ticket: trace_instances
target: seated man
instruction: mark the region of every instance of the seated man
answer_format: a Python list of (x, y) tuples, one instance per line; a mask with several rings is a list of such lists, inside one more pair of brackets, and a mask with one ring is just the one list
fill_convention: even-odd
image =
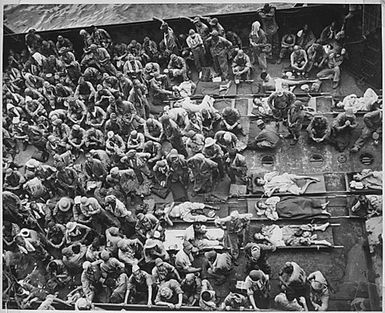
[(243, 135), (245, 135), (245, 134), (240, 123), (240, 120), (241, 116), (239, 110), (235, 108), (227, 107), (225, 108), (224, 108), (221, 114), (223, 119), (222, 120), (221, 126), (223, 130), (229, 131), (235, 134), (239, 133)]
[(358, 126), (356, 121), (356, 117), (353, 112), (353, 109), (348, 108), (343, 112), (339, 113), (337, 117), (334, 120), (332, 126), (332, 132), (331, 136), (336, 148), (338, 152), (343, 152), (348, 145), (349, 147), (352, 130)]
[(188, 80), (187, 71), (187, 66), (185, 61), (182, 57), (178, 56), (175, 54), (171, 54), (169, 63), (168, 64), (167, 68), (164, 72), (169, 74), (170, 77), (183, 80)]
[(351, 150), (352, 153), (358, 152), (371, 136), (374, 140), (375, 145), (379, 140), (379, 136), (382, 132), (382, 117), (383, 113), (382, 110), (375, 110), (364, 115), (364, 126), (362, 132), (360, 136), (355, 143), (353, 148)]
[(232, 258), (230, 254), (226, 252), (224, 253), (218, 253), (213, 250), (212, 251), (206, 252), (204, 262), (202, 265), (203, 270), (202, 274), (202, 278), (211, 277), (215, 279), (215, 285), (221, 285), (226, 281), (229, 274), (233, 269)]
[(236, 146), (238, 142), (238, 139), (236, 135), (228, 131), (219, 131), (215, 134), (214, 138), (217, 144), (222, 148), (223, 152), (227, 153), (227, 152), (231, 151), (236, 150)]
[(245, 54), (243, 50), (238, 50), (237, 54), (236, 55), (233, 60), (232, 67), (235, 82), (237, 83), (238, 82), (239, 84), (239, 80), (248, 80), (250, 79), (250, 75), (251, 65), (250, 58)]
[(299, 45), (294, 46), (294, 47), (290, 57), (291, 64), (291, 68), (294, 69), (295, 73), (299, 76), (303, 76), (308, 71), (307, 67), (308, 63), (308, 58), (305, 50), (301, 49)]
[[(270, 198), (274, 192), (285, 193), (287, 192), (296, 195), (300, 195), (305, 193), (308, 186), (312, 183), (318, 182), (320, 180), (314, 177), (308, 176), (300, 176), (298, 175), (285, 173), (280, 175), (278, 172), (272, 172), (264, 175), (264, 178), (257, 177), (254, 182), (259, 186), (263, 186), (265, 193)], [(300, 188), (297, 183), (297, 180), (308, 180), (303, 187)]]
[(265, 274), (260, 270), (252, 270), (246, 278), (245, 281), (245, 285), (250, 302), (254, 310), (258, 311), (262, 308), (266, 309), (269, 308), (269, 303), (270, 297), (269, 293), (270, 289), (269, 276)]
[(382, 204), (383, 202), (382, 195), (360, 195), (357, 202), (352, 206), (351, 211), (355, 214), (360, 215), (362, 211), (368, 217), (377, 216), (381, 216), (382, 214), (382, 209), (383, 205)]
[(171, 309), (180, 309), (182, 305), (183, 297), (183, 292), (180, 285), (176, 280), (172, 279), (163, 284), (159, 289), (157, 295), (155, 299), (155, 305), (160, 305), (167, 306)]
[(293, 262), (286, 262), (279, 272), (279, 278), (281, 285), (281, 289), (287, 292), (288, 291), (292, 292), (292, 296), (300, 302), (300, 297), (307, 297), (307, 292), (308, 288), (307, 277), (305, 272), (297, 263)]
[(333, 80), (333, 86), (332, 86), (334, 89), (338, 87), (340, 82), (341, 75), (341, 71), (340, 66), (342, 64), (346, 50), (342, 49), (340, 53), (334, 52), (335, 51), (330, 52), (327, 58), (326, 63), (326, 68), (317, 73), (317, 77), (320, 79), (327, 79), (332, 78)]
[(309, 72), (313, 67), (320, 68), (323, 64), (324, 59), (325, 61), (325, 51), (319, 39), (318, 39), (308, 48), (307, 52), (309, 61), (308, 70)]
[(189, 241), (185, 240), (184, 239), (183, 245), (183, 249), (179, 250), (175, 257), (175, 265), (178, 271), (184, 274), (200, 272), (202, 268), (196, 268), (192, 266), (192, 261), (194, 261), (194, 259), (192, 253), (194, 247)]
[(319, 270), (310, 274), (307, 279), (310, 284), (310, 300), (313, 307), (315, 311), (327, 311), (329, 302), (329, 290), (328, 283), (325, 277)]
[(288, 33), (283, 36), (281, 42), (281, 49), (279, 55), (279, 59), (277, 60), (277, 64), (280, 64), (283, 58), (289, 53), (291, 54), (293, 50), (295, 43), (296, 36), (293, 34)]
[(257, 121), (257, 125), (261, 130), (259, 134), (255, 137), (254, 142), (252, 142), (249, 146), (250, 149), (266, 149), (264, 148), (272, 149), (276, 148), (279, 145), (280, 141), (280, 137), (277, 130), (275, 126), (271, 123), (267, 125), (266, 126), (264, 122), (260, 119), (258, 120)]
[(309, 139), (317, 143), (319, 143), (324, 142), (328, 140), (331, 132), (331, 130), (330, 126), (326, 117), (321, 114), (316, 114), (312, 119), (306, 129), (309, 135)]

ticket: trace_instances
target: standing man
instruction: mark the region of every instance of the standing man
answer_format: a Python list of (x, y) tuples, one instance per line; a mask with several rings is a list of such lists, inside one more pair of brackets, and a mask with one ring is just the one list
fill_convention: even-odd
[(278, 32), (279, 27), (278, 26), (275, 19), (276, 8), (270, 4), (266, 3), (263, 8), (258, 9), (257, 11), (260, 16), (262, 20), (262, 27), (265, 33), (267, 38), (267, 42), (272, 45), (272, 49), (269, 53), (268, 56), (269, 60), (273, 55), (277, 53), (278, 45), (279, 45)]
[(216, 226), (221, 228), (225, 230), (224, 239), (224, 246), (230, 249), (230, 252), (233, 259), (235, 265), (237, 265), (237, 261), (239, 256), (240, 250), (240, 246), (242, 246), (246, 243), (245, 238), (245, 231), (249, 224), (252, 214), (241, 214), (240, 215), (238, 211), (234, 211), (227, 217), (215, 220)]
[(189, 30), (189, 35), (186, 40), (187, 46), (191, 49), (193, 56), (196, 69), (199, 74), (199, 78), (201, 78), (202, 72), (202, 67), (206, 65), (205, 58), (205, 50), (202, 37), (192, 29)]
[(211, 36), (208, 38), (206, 42), (212, 56), (214, 64), (214, 69), (221, 77), (224, 82), (228, 79), (228, 60), (227, 58), (229, 49), (232, 47), (232, 43), (223, 37), (219, 36), (219, 32), (215, 30), (211, 32)]
[(249, 41), (251, 46), (252, 60), (253, 65), (257, 62), (262, 71), (262, 72), (266, 72), (267, 68), (266, 53), (268, 47), (267, 44), (267, 38), (265, 32), (259, 27), (261, 26), (260, 22), (256, 21), (252, 25), (251, 31), (249, 35)]

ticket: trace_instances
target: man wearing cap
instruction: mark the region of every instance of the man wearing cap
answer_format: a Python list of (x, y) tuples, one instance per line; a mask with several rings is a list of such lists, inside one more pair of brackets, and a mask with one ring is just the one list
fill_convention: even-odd
[(160, 74), (160, 66), (158, 63), (154, 62), (150, 62), (146, 64), (143, 70), (143, 78), (146, 83), (147, 87), (148, 86), (151, 79), (157, 75)]
[(189, 35), (186, 40), (187, 46), (191, 49), (193, 56), (196, 69), (200, 76), (201, 76), (202, 67), (206, 65), (205, 54), (206, 53), (202, 38), (200, 34), (195, 32), (192, 28), (189, 31)]
[(306, 129), (309, 135), (309, 139), (317, 143), (326, 142), (329, 138), (331, 132), (331, 128), (327, 118), (321, 114), (316, 114), (312, 119)]
[(145, 119), (148, 116), (149, 112), (149, 106), (147, 98), (147, 86), (144, 84), (138, 79), (134, 79), (133, 82), (133, 87), (130, 92), (128, 97), (128, 101), (132, 103), (137, 111), (137, 115), (141, 118)]
[(70, 134), (68, 138), (68, 142), (72, 147), (73, 152), (75, 155), (79, 155), (79, 153), (83, 151), (83, 147), (85, 144), (86, 137), (86, 133), (84, 129), (78, 124), (74, 124), (72, 127)]
[(69, 245), (73, 243), (80, 243), (85, 244), (86, 242), (87, 237), (90, 233), (92, 230), (91, 228), (85, 225), (79, 223), (73, 222), (68, 222), (66, 225), (66, 229), (65, 236), (66, 244)]
[(153, 281), (151, 275), (143, 270), (137, 265), (132, 265), (132, 273), (128, 281), (126, 299), (123, 303), (136, 304), (143, 300), (147, 300), (147, 304), (148, 308), (151, 308), (152, 303)]
[(185, 240), (184, 240), (182, 249), (178, 251), (175, 257), (175, 266), (179, 272), (184, 274), (200, 272), (202, 268), (197, 268), (192, 266), (192, 262), (194, 261), (193, 255), (192, 254), (193, 246), (189, 241)]
[(188, 183), (188, 165), (183, 155), (178, 153), (179, 152), (175, 149), (171, 149), (171, 150), (167, 156), (166, 159), (170, 169), (170, 174), (169, 178), (171, 183), (179, 182), (185, 185), (189, 184)]
[(268, 275), (264, 274), (261, 270), (252, 270), (246, 278), (245, 281), (245, 287), (251, 304), (254, 310), (257, 310), (269, 308), (269, 302), (270, 298), (269, 293), (270, 288), (269, 279)]
[(143, 151), (143, 147), (145, 142), (145, 139), (143, 134), (136, 131), (136, 130), (132, 130), (128, 138), (126, 148), (127, 146), (127, 150), (129, 150), (133, 149), (140, 152), (141, 151)]
[(204, 146), (202, 150), (202, 154), (207, 158), (213, 161), (218, 164), (218, 169), (220, 178), (223, 178), (224, 174), (224, 167), (223, 156), (224, 156), (223, 152), (221, 148), (215, 141), (213, 138), (208, 137), (205, 141)]
[(125, 144), (122, 138), (119, 134), (115, 134), (113, 131), (109, 131), (107, 134), (106, 147), (106, 151), (112, 160), (112, 161), (116, 163), (122, 157), (125, 150)]
[(171, 279), (175, 279), (180, 282), (181, 278), (176, 268), (167, 262), (164, 262), (161, 258), (157, 258), (156, 260), (155, 258), (155, 266), (152, 270), (152, 276), (154, 280), (154, 283), (161, 285), (167, 281)]
[(73, 207), (74, 203), (72, 199), (67, 197), (62, 197), (56, 204), (52, 212), (52, 217), (55, 223), (59, 223), (60, 224), (65, 225), (69, 222), (74, 221), (73, 212)]
[(59, 51), (63, 48), (66, 48), (71, 51), (72, 49), (73, 51), (73, 45), (71, 41), (67, 38), (62, 37), (64, 36), (59, 35), (57, 38), (56, 47), (57, 51)]
[(342, 152), (350, 145), (350, 141), (352, 132), (358, 125), (352, 108), (346, 108), (344, 112), (339, 113), (337, 117), (333, 120), (332, 127), (331, 139), (335, 146), (338, 152)]
[(296, 45), (295, 45), (291, 54), (290, 59), (291, 63), (291, 67), (295, 72), (299, 76), (303, 76), (308, 70), (308, 66), (307, 68), (308, 62), (308, 58), (305, 50), (300, 48), (300, 46)]
[(141, 241), (144, 242), (155, 229), (156, 226), (158, 225), (159, 221), (153, 214), (149, 213), (144, 214), (140, 212), (137, 216), (137, 221), (135, 226), (135, 230), (136, 234)]
[(216, 73), (222, 77), (222, 81), (227, 81), (228, 77), (228, 51), (232, 46), (231, 42), (224, 38), (220, 36), (217, 30), (213, 30), (210, 34), (210, 36), (205, 42), (210, 51), (214, 64), (214, 69)]
[(256, 123), (259, 129), (261, 130), (259, 134), (255, 137), (254, 142), (252, 142), (249, 146), (250, 149), (273, 149), (277, 147), (279, 145), (280, 141), (280, 137), (277, 131), (276, 126), (274, 122), (272, 122), (266, 125), (265, 124), (263, 120), (259, 119)]
[(217, 131), (215, 134), (214, 139), (218, 145), (222, 148), (223, 152), (226, 153), (230, 151), (236, 150), (236, 146), (238, 142), (238, 139), (236, 135), (231, 132), (220, 130), (222, 131)]
[(278, 120), (285, 120), (287, 117), (287, 112), (289, 108), (294, 102), (296, 100), (296, 96), (291, 92), (282, 89), (284, 88), (280, 87), (268, 97), (267, 102), (272, 111), (273, 117), (277, 119)]
[(194, 24), (195, 27), (197, 32), (201, 37), (204, 43), (209, 36), (210, 32), (210, 31), (209, 27), (205, 24), (202, 21), (200, 17), (194, 17), (194, 19), (184, 16), (181, 17), (181, 18), (189, 20), (190, 22)]
[(307, 278), (310, 283), (310, 300), (313, 307), (315, 311), (327, 311), (328, 307), (329, 299), (329, 292), (328, 283), (325, 277), (319, 270), (310, 274)]
[(200, 278), (194, 274), (190, 273), (186, 275), (186, 276), (181, 282), (181, 288), (183, 292), (183, 303), (189, 306), (197, 306), (199, 302), (202, 287), (202, 283)]
[(298, 141), (303, 124), (305, 116), (304, 114), (302, 102), (298, 100), (296, 100), (290, 107), (288, 111), (287, 122), (288, 129), (291, 134), (293, 138), (294, 143), (298, 142)]
[(177, 79), (181, 81), (188, 80), (187, 71), (187, 67), (186, 62), (182, 57), (178, 56), (175, 54), (171, 54), (169, 64), (168, 62), (167, 68), (169, 76), (173, 78)]
[[(184, 135), (187, 139), (185, 143), (188, 154), (190, 156), (195, 154), (201, 152), (204, 147), (205, 143), (205, 137), (201, 134), (197, 132), (194, 130), (190, 130)], [(191, 123), (191, 119), (190, 117), (190, 121)], [(192, 125), (192, 123), (189, 124)]]
[(182, 305), (183, 297), (183, 292), (179, 284), (176, 280), (172, 279), (163, 284), (159, 289), (157, 295), (155, 299), (155, 305), (160, 305), (167, 306), (171, 309), (180, 309)]
[(250, 58), (245, 54), (243, 50), (238, 50), (238, 51), (233, 60), (232, 64), (232, 68), (234, 76), (234, 79), (236, 82), (242, 79), (243, 80), (249, 80), (251, 72), (250, 74), (251, 65)]
[(364, 114), (364, 126), (361, 133), (360, 137), (355, 142), (353, 147), (350, 151), (354, 153), (359, 151), (364, 145), (371, 137), (374, 139), (374, 143), (378, 142), (379, 138), (382, 133), (382, 125), (383, 113), (381, 109), (380, 109)]
[(162, 158), (162, 147), (160, 143), (153, 141), (149, 140), (144, 144), (143, 149), (143, 153), (149, 154), (149, 158), (147, 160), (150, 170), (154, 166), (156, 162)]
[(246, 242), (245, 237), (245, 232), (250, 223), (250, 219), (253, 214), (241, 214), (237, 211), (232, 211), (229, 217), (221, 218), (217, 218), (215, 221), (215, 225), (225, 230), (224, 241), (225, 247), (229, 248), (230, 252), (235, 264), (237, 265), (237, 261), (239, 257), (240, 250), (240, 246), (244, 246)]
[(229, 253), (225, 252), (226, 253), (218, 253), (213, 250), (205, 253), (205, 258), (202, 265), (202, 279), (209, 277), (214, 277), (216, 285), (221, 285), (226, 281), (228, 276), (230, 272), (233, 268), (232, 262), (232, 258)]
[(162, 160), (157, 161), (152, 169), (155, 181), (157, 183), (162, 187), (168, 188), (167, 187), (167, 186), (170, 175), (169, 176), (170, 168), (166, 159), (162, 159)]
[(122, 124), (120, 119), (118, 119), (118, 117), (116, 113), (112, 112), (110, 115), (110, 118), (106, 120), (106, 122), (104, 126), (104, 132), (108, 135), (109, 132), (111, 131), (116, 134), (120, 134), (122, 130)]
[(281, 49), (279, 55), (279, 59), (277, 60), (277, 64), (280, 64), (282, 60), (287, 54), (292, 53), (295, 43), (296, 37), (294, 34), (288, 33), (282, 37), (281, 44)]

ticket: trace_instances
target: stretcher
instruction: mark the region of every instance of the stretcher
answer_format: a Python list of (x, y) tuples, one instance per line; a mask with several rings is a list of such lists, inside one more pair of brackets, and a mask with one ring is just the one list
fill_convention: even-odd
[(350, 193), (359, 194), (382, 194), (382, 190), (370, 188), (356, 189), (351, 187), (350, 184), (353, 180), (354, 182), (353, 176), (358, 173), (356, 172), (348, 172), (350, 173), (345, 173), (346, 179), (346, 188)]
[[(329, 245), (318, 244), (306, 245), (278, 245), (276, 246), (278, 250), (297, 249), (317, 249), (315, 250), (324, 249), (337, 249), (344, 248), (344, 246), (339, 245), (335, 245), (333, 231), (333, 227), (337, 227), (341, 225), (339, 224), (329, 224), (329, 226), (323, 231), (318, 230), (310, 232), (313, 234), (316, 234), (317, 236), (316, 240), (325, 240), (331, 244)], [(287, 225), (290, 227), (296, 228), (297, 227), (301, 225)], [(323, 225), (321, 224), (316, 224), (319, 225)]]
[[(326, 189), (325, 180), (324, 174), (311, 174), (310, 177), (311, 176), (319, 179), (320, 180), (309, 185), (304, 194), (322, 194), (326, 193)], [(264, 190), (263, 186), (257, 186), (255, 182), (256, 177), (263, 177), (264, 174), (260, 173), (256, 173), (251, 175), (251, 190), (252, 194), (257, 194), (262, 195), (264, 194)], [(300, 188), (305, 185), (307, 180), (303, 179), (299, 180), (297, 180), (297, 183)], [(284, 193), (274, 193), (273, 195), (281, 196), (286, 195), (290, 195), (292, 194), (286, 192)], [(304, 176), (309, 176), (310, 175), (303, 175)]]
[[(173, 229), (166, 229), (165, 232), (165, 238), (164, 245), (165, 249), (169, 251), (171, 250), (178, 251), (182, 249), (183, 249), (183, 244), (186, 232), (186, 230), (184, 229), (177, 230)], [(223, 230), (219, 228), (208, 228), (207, 231), (207, 235), (211, 238), (223, 238), (224, 234)], [(223, 249), (223, 246), (215, 246), (206, 248), (209, 250), (216, 249)]]

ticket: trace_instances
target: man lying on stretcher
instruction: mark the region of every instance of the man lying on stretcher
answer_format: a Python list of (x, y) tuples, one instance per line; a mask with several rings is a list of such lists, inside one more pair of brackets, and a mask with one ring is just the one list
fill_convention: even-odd
[[(255, 184), (264, 188), (265, 193), (269, 198), (275, 192), (283, 193), (287, 192), (296, 195), (300, 195), (305, 193), (308, 187), (312, 183), (321, 181), (317, 178), (309, 176), (301, 176), (293, 174), (286, 173), (280, 174), (276, 171), (268, 173), (266, 173), (262, 179), (262, 177), (256, 177), (254, 181)], [(299, 187), (297, 181), (302, 179), (307, 180), (304, 186)]]

